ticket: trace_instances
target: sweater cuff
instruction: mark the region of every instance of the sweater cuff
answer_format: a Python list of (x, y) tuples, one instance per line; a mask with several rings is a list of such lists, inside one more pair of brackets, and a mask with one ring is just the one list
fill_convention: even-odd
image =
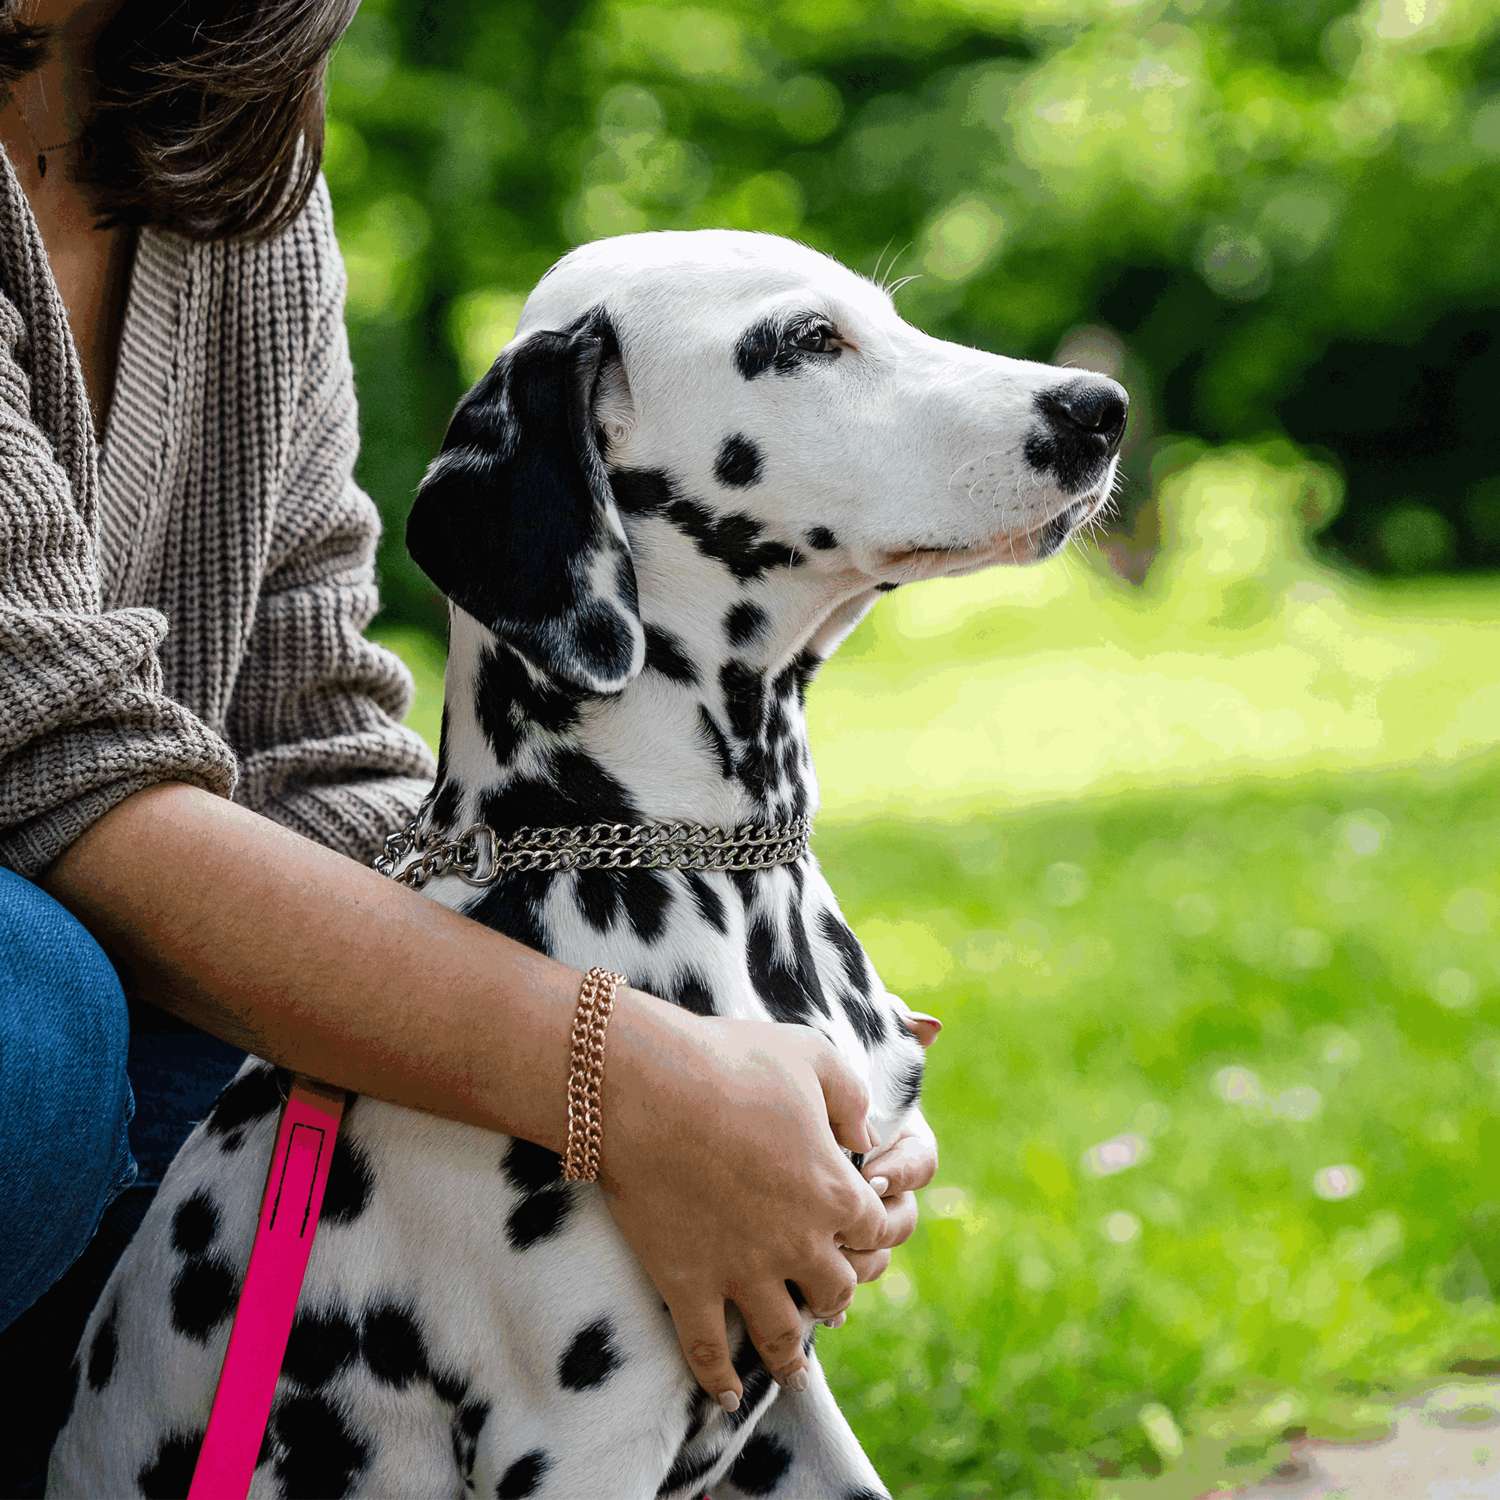
[(31, 784), (30, 805), (44, 804), (45, 811), (0, 829), (0, 864), (35, 881), (58, 856), (101, 817), (134, 793), (163, 782), (186, 782), (227, 798), (234, 792), (235, 762), (227, 746), (184, 709), (163, 716), (179, 723), (123, 726), (117, 723), (71, 726), (66, 735), (66, 754), (58, 755), (55, 736), (29, 746), (27, 752), (4, 763), (5, 781)]
[(367, 865), (383, 850), (386, 838), (416, 817), (420, 805), (432, 790), (432, 780), (414, 777), (394, 776), (290, 791), (256, 809), (266, 817), (322, 845)]

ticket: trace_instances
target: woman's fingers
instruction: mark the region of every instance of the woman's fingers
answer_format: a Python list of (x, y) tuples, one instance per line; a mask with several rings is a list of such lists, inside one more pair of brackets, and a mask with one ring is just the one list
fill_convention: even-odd
[(887, 1249), (863, 1251), (853, 1251), (845, 1250), (844, 1254), (859, 1283), (866, 1283), (878, 1279), (889, 1267), (892, 1253)]
[(807, 1383), (807, 1362), (803, 1347), (803, 1327), (801, 1315), (789, 1294), (782, 1287), (779, 1295), (763, 1286), (752, 1291), (739, 1292), (733, 1297), (744, 1318), (750, 1338), (766, 1367), (777, 1381), (795, 1391), (805, 1390)]
[(877, 1190), (882, 1198), (913, 1192), (928, 1185), (936, 1173), (938, 1158), (935, 1138), (930, 1127), (920, 1113), (913, 1112), (899, 1134), (888, 1144), (866, 1158), (860, 1171), (868, 1181), (884, 1177), (887, 1186)]
[(837, 1143), (851, 1151), (867, 1153), (874, 1149), (874, 1142), (868, 1131), (866, 1120), (869, 1104), (868, 1090), (863, 1082), (841, 1059), (829, 1043), (824, 1042), (814, 1051), (813, 1064), (823, 1091), (829, 1122)]
[[(845, 1247), (845, 1255), (851, 1255), (878, 1251), (885, 1252), (906, 1242), (914, 1231), (919, 1216), (915, 1194), (908, 1192), (888, 1197), (883, 1200), (884, 1222), (874, 1239), (864, 1244), (851, 1243)], [(871, 1278), (862, 1274), (859, 1279), (863, 1281)]]
[(733, 1367), (728, 1345), (723, 1299), (705, 1298), (697, 1301), (668, 1305), (685, 1356), (693, 1373), (705, 1391), (727, 1410), (737, 1410), (744, 1389)]
[(843, 1254), (831, 1258), (813, 1274), (803, 1276), (799, 1284), (807, 1308), (812, 1316), (822, 1321), (847, 1310), (852, 1304), (857, 1286), (857, 1279)]

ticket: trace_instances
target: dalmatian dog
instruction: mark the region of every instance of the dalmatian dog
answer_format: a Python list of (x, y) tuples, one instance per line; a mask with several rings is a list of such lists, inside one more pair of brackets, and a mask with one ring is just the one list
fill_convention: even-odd
[[(440, 772), (422, 819), (427, 833), (614, 824), (782, 825), (817, 810), (802, 698), (810, 678), (881, 593), (913, 581), (1047, 558), (1109, 501), (1127, 396), (1110, 380), (941, 343), (901, 321), (884, 289), (808, 248), (764, 234), (707, 231), (643, 234), (586, 245), (559, 261), (530, 296), (515, 338), (460, 405), (408, 525), (410, 551), (453, 603)], [(868, 1500), (888, 1494), (812, 1361), (808, 1390), (779, 1390), (736, 1321), (730, 1327), (745, 1399), (729, 1414), (699, 1391), (667, 1313), (592, 1185), (563, 1183), (554, 1153), (361, 1097), (338, 1136), (325, 1206), (251, 1496), (642, 1500), (784, 1496), (799, 1500)], [(810, 852), (792, 862), (749, 872), (634, 869), (512, 873), (481, 889), (444, 875), (426, 893), (579, 969), (600, 963), (695, 1013), (808, 1024), (824, 1033), (868, 1083), (875, 1138), (888, 1140), (918, 1101), (924, 1024), (880, 984)], [(251, 1058), (184, 1146), (93, 1314), (78, 1351), (75, 1405), (52, 1455), (49, 1496), (162, 1498), (185, 1494), (216, 1386), (276, 1129), (279, 1091), (273, 1068)]]

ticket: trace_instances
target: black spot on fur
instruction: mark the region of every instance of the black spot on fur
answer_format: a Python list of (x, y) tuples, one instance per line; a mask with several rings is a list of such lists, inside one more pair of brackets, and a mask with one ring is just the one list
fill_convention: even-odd
[(797, 966), (779, 953), (774, 927), (765, 918), (757, 918), (750, 925), (747, 937), (747, 967), (751, 981), (775, 1021), (809, 1024), (813, 1010), (813, 996)]
[(757, 872), (746, 870), (732, 870), (728, 872), (731, 882), (739, 893), (743, 906), (748, 910), (754, 900), (758, 883)]
[(734, 347), (733, 356), (736, 368), (745, 380), (754, 380), (773, 366), (781, 339), (781, 326), (770, 318), (760, 320), (744, 331)]
[(753, 641), (764, 632), (769, 622), (765, 611), (751, 601), (741, 601), (732, 607), (726, 615), (724, 627), (727, 638), (732, 646), (741, 647)]
[(865, 956), (856, 936), (832, 909), (825, 908), (819, 912), (818, 923), (823, 936), (837, 949), (846, 978), (861, 996), (868, 998), (873, 990)]
[(726, 487), (743, 488), (751, 486), (759, 481), (762, 471), (762, 456), (756, 444), (742, 434), (735, 434), (725, 438), (719, 449), (714, 466), (715, 477)]
[(711, 988), (701, 975), (688, 971), (677, 979), (670, 988), (670, 993), (667, 997), (674, 1003), (695, 1014), (708, 1016), (716, 1014), (714, 995)]
[(613, 1326), (609, 1319), (601, 1318), (584, 1327), (574, 1338), (560, 1360), (558, 1368), (558, 1382), (564, 1389), (583, 1391), (603, 1385), (623, 1361), (615, 1344)]
[(549, 754), (545, 776), (518, 778), (481, 798), (481, 819), (502, 834), (523, 827), (585, 826), (597, 822), (639, 823), (645, 821), (624, 786), (584, 751), (562, 747)]
[(555, 1190), (531, 1195), (524, 1199), (511, 1210), (506, 1222), (507, 1243), (516, 1251), (523, 1251), (554, 1236), (562, 1227), (572, 1207), (572, 1196), (565, 1191)]
[(858, 995), (848, 992), (844, 992), (839, 995), (841, 1005), (856, 1034), (867, 1049), (872, 1049), (883, 1041), (887, 1033), (884, 1015), (878, 1008)]
[(360, 1335), (351, 1319), (338, 1310), (316, 1313), (300, 1313), (292, 1324), (281, 1372), (311, 1392), (320, 1389), (360, 1354)]
[(495, 1493), (496, 1500), (522, 1500), (534, 1494), (541, 1480), (552, 1465), (552, 1461), (543, 1449), (534, 1449), (512, 1463), (499, 1480)]
[(341, 1130), (335, 1140), (322, 1209), (322, 1220), (336, 1224), (350, 1224), (360, 1216), (367, 1206), (374, 1187), (374, 1174), (364, 1153), (349, 1137), (347, 1130)]
[(732, 1366), (740, 1377), (742, 1389), (741, 1404), (737, 1411), (729, 1415), (729, 1426), (738, 1428), (751, 1420), (771, 1397), (774, 1381), (747, 1334), (740, 1347), (732, 1357)]
[[(500, 765), (509, 764), (530, 728), (540, 729), (557, 735), (575, 726), (584, 695), (583, 690), (549, 680), (537, 683), (518, 654), (503, 644), (483, 650), (477, 668), (474, 689), (475, 717)], [(596, 675), (609, 676), (614, 668), (597, 671)], [(620, 633), (611, 624), (610, 629), (618, 642)]]
[(239, 1286), (229, 1265), (215, 1257), (202, 1256), (188, 1259), (174, 1277), (171, 1290), (172, 1323), (178, 1332), (201, 1343), (206, 1343), (220, 1324), (232, 1314)]
[(468, 1481), (472, 1474), (476, 1457), (478, 1436), (492, 1409), (488, 1401), (477, 1401), (461, 1406), (455, 1413), (449, 1430), (455, 1462), (463, 1478)]
[(722, 1446), (693, 1456), (684, 1451), (688, 1441), (686, 1438), (666, 1476), (656, 1492), (657, 1496), (669, 1494), (700, 1478), (716, 1465), (722, 1452)]
[(896, 1109), (901, 1112), (915, 1104), (920, 1096), (924, 1073), (924, 1059), (911, 1060), (906, 1066), (896, 1090)]
[[(440, 754), (438, 784), (432, 801), (431, 824), (435, 829), (452, 829), (457, 819), (459, 802), (462, 794), (462, 786), (446, 771), (445, 760)], [(447, 710), (445, 706), (444, 715), (446, 724)]]
[(433, 1390), (440, 1400), (451, 1406), (458, 1406), (464, 1402), (469, 1390), (469, 1382), (453, 1371), (434, 1371), (431, 1376)]
[(788, 931), (793, 957), (793, 964), (802, 987), (818, 1010), (825, 1016), (831, 1015), (823, 990), (816, 963), (812, 953), (800, 907), (794, 903), (789, 906), (787, 919)]
[(861, 1487), (844, 1492), (839, 1500), (888, 1500), (890, 1495), (872, 1490), (866, 1487)]
[(429, 1378), (430, 1367), (424, 1342), (413, 1315), (408, 1308), (392, 1303), (387, 1303), (366, 1311), (361, 1331), (360, 1345), (363, 1358), (374, 1376), (382, 1382), (400, 1389), (415, 1381)]
[(839, 358), (840, 351), (837, 347), (823, 352), (798, 347), (794, 341), (801, 333), (827, 330), (828, 326), (824, 318), (815, 314), (803, 314), (797, 317), (777, 319), (765, 318), (748, 328), (737, 341), (733, 353), (735, 367), (745, 380), (754, 380), (769, 370), (780, 376), (792, 376), (808, 364)]
[(281, 1452), (274, 1466), (284, 1500), (333, 1500), (348, 1495), (370, 1458), (366, 1446), (358, 1440), (336, 1407), (320, 1396), (301, 1394), (289, 1396), (277, 1405), (273, 1418)]
[(901, 585), (893, 582), (884, 582), (876, 585), (876, 592), (883, 594), (893, 592)]
[[(596, 601), (577, 607), (573, 617), (577, 656), (588, 671), (597, 678), (609, 681), (623, 677), (629, 669), (633, 656), (633, 638), (619, 610), (606, 603)], [(628, 602), (633, 613), (636, 603), (633, 580)]]
[(699, 872), (685, 872), (685, 878), (698, 911), (703, 920), (721, 934), (727, 931), (727, 918), (722, 897)]
[(219, 1214), (207, 1189), (199, 1188), (179, 1206), (173, 1218), (172, 1242), (174, 1249), (185, 1255), (199, 1255), (206, 1251), (216, 1235), (219, 1227)]
[(763, 678), (745, 663), (731, 659), (721, 667), (719, 676), (721, 689), (732, 732), (742, 740), (750, 739), (761, 725), (765, 695)]
[(482, 924), (544, 954), (551, 953), (551, 936), (538, 914), (553, 877), (542, 872), (522, 872), (505, 877), (484, 893), (467, 914)]
[(599, 870), (579, 872), (575, 880), (575, 896), (582, 916), (596, 932), (606, 933), (619, 917), (622, 907), (620, 883), (608, 877), (616, 872)]
[(138, 1472), (136, 1483), (146, 1500), (183, 1500), (190, 1487), (205, 1433), (200, 1432), (190, 1435), (172, 1434), (160, 1443), (151, 1461)]
[(562, 1182), (562, 1162), (558, 1154), (534, 1143), (518, 1139), (512, 1139), (503, 1163), (503, 1171), (514, 1188), (526, 1193), (534, 1193)]
[(734, 764), (727, 738), (707, 707), (700, 704), (698, 710), (698, 731), (718, 763), (722, 775), (727, 779), (733, 775)]
[[(114, 1371), (118, 1347), (117, 1332), (119, 1304), (115, 1303), (98, 1327), (91, 1345), (87, 1373), (88, 1385), (96, 1392), (104, 1390)], [(22, 1372), (12, 1372), (18, 1375)]]
[(281, 1099), (273, 1065), (264, 1064), (233, 1080), (221, 1093), (211, 1109), (206, 1122), (208, 1133), (222, 1136), (280, 1109)]
[(806, 538), (809, 546), (817, 550), (831, 550), (839, 546), (837, 538), (831, 530), (823, 525), (811, 529), (807, 534)]
[(675, 682), (690, 685), (697, 683), (697, 673), (681, 642), (665, 629), (649, 624), (645, 626), (646, 648), (645, 666)]
[(758, 1496), (769, 1495), (775, 1490), (792, 1461), (793, 1453), (770, 1433), (756, 1433), (749, 1438), (729, 1473), (730, 1482), (748, 1494)]
[(602, 933), (608, 931), (623, 912), (635, 934), (646, 942), (654, 942), (661, 933), (673, 896), (665, 878), (659, 871), (642, 870), (593, 870), (580, 872), (576, 877), (576, 895), (581, 913), (595, 930)]
[(676, 488), (665, 473), (655, 470), (618, 470), (609, 477), (617, 508), (622, 514), (637, 515), (662, 514), (677, 496)]
[(701, 504), (687, 499), (674, 499), (666, 510), (667, 518), (692, 540), (701, 554), (724, 565), (740, 582), (749, 582), (773, 568), (791, 567), (799, 560), (796, 549), (778, 541), (762, 539), (763, 527), (752, 517), (739, 511), (716, 515)]

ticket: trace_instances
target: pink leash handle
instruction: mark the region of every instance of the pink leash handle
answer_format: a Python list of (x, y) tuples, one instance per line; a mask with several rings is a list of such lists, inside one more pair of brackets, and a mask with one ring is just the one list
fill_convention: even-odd
[(189, 1493), (189, 1500), (246, 1500), (264, 1433), (319, 1220), (338, 1126), (344, 1109), (345, 1093), (295, 1073), (273, 1152), (255, 1238), (209, 1420)]

